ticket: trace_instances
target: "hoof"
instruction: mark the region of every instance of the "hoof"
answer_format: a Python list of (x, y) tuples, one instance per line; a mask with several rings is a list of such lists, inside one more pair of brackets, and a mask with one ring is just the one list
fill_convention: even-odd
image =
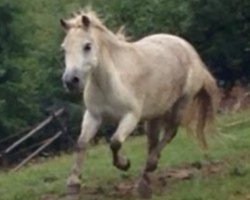
[(114, 163), (115, 166), (119, 169), (123, 171), (128, 171), (129, 167), (130, 169), (131, 164), (129, 159), (125, 159), (127, 160), (123, 160), (118, 163)]
[(66, 194), (69, 195), (76, 195), (80, 194), (81, 189), (81, 185), (79, 184), (76, 184), (72, 185), (67, 185), (67, 189)]
[(146, 171), (148, 172), (152, 172), (156, 170), (158, 166), (157, 163), (148, 163), (146, 167)]
[(152, 189), (151, 189), (149, 184), (148, 181), (144, 180), (146, 179), (141, 179), (136, 188), (137, 190), (137, 192), (140, 197), (141, 198), (146, 199), (150, 199), (152, 196)]
[(69, 195), (75, 195), (80, 193), (81, 187), (81, 182), (80, 180), (77, 176), (73, 175), (69, 177), (67, 181), (67, 187), (66, 194)]
[(150, 160), (148, 163), (147, 161), (146, 170), (148, 172), (152, 172), (156, 170), (158, 166), (158, 164), (157, 159), (154, 159)]

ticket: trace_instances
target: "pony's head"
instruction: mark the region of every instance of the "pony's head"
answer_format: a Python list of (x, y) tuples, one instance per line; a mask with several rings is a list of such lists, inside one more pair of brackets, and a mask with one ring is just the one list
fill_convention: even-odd
[(77, 15), (73, 18), (68, 20), (61, 19), (61, 25), (65, 31), (66, 35), (62, 44), (61, 47), (64, 54), (65, 64), (65, 70), (62, 77), (63, 83), (65, 87), (69, 90), (75, 90), (82, 89), (86, 80), (92, 69), (98, 66), (98, 46), (95, 42), (95, 35), (93, 29), (96, 28), (99, 22), (97, 16), (93, 21), (94, 15), (89, 15), (89, 14), (82, 13)]

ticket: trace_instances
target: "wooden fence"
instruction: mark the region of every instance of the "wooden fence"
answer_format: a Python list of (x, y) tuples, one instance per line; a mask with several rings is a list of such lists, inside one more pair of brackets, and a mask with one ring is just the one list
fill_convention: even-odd
[[(48, 138), (43, 141), (38, 142), (40, 143), (30, 145), (30, 146), (25, 148), (24, 151), (33, 148), (34, 146), (38, 146), (38, 148), (33, 151), (18, 164), (14, 167), (12, 171), (17, 171), (26, 164), (32, 159), (40, 153), (46, 148), (63, 135), (67, 135), (67, 136), (71, 141), (72, 142), (73, 141), (71, 137), (67, 134), (67, 125), (61, 121), (61, 117), (65, 116), (65, 108), (61, 108), (56, 111), (51, 113), (51, 115), (47, 118), (34, 127), (31, 131), (30, 129), (32, 129), (30, 127), (18, 133), (8, 137), (0, 141), (0, 143), (2, 143), (16, 136), (20, 135), (29, 130), (30, 130), (29, 132), (14, 142), (6, 148), (4, 149), (0, 155), (0, 159), (2, 159), (6, 166), (8, 162), (8, 156), (19, 146), (30, 138), (37, 134), (43, 129), (50, 124), (50, 123), (55, 122), (57, 123), (59, 128), (58, 132), (51, 137)], [(19, 153), (21, 152), (16, 152)]]

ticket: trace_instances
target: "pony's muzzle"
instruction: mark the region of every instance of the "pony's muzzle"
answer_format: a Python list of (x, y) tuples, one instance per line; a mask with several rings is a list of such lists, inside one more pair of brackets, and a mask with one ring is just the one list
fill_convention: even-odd
[(64, 87), (68, 90), (71, 91), (79, 89), (80, 81), (80, 79), (76, 76), (70, 76), (66, 74), (64, 74), (62, 78)]

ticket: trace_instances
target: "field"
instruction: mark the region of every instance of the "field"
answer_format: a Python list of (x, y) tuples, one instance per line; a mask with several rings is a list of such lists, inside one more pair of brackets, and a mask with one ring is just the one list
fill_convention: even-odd
[[(214, 136), (210, 141), (210, 149), (206, 152), (201, 151), (194, 139), (181, 131), (173, 142), (167, 146), (162, 154), (159, 168), (156, 173), (152, 177), (153, 194), (152, 200), (250, 200), (250, 127), (249, 112), (245, 112), (232, 115), (218, 116), (218, 123), (219, 135)], [(119, 171), (111, 165), (112, 164), (109, 148), (103, 144), (93, 147), (88, 151), (86, 162), (82, 170), (83, 178), (82, 177), (83, 186), (81, 194), (77, 199), (91, 200), (126, 199), (138, 199), (131, 188), (139, 175), (145, 161), (145, 137), (135, 137), (130, 139), (125, 143), (124, 152), (130, 159), (132, 163), (131, 169), (125, 173)], [(64, 196), (65, 187), (65, 180), (69, 172), (73, 157), (70, 155), (62, 155), (57, 157), (31, 164), (20, 171), (16, 173), (0, 172), (0, 200), (63, 200), (68, 198)]]

